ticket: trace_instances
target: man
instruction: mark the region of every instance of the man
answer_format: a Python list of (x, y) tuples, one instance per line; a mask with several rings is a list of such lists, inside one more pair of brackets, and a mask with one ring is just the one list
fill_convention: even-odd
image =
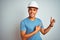
[(45, 29), (43, 27), (42, 21), (38, 18), (35, 17), (39, 7), (38, 6), (36, 2), (34, 1), (33, 1), (29, 3), (28, 10), (29, 16), (22, 21), (20, 25), (20, 32), (22, 40), (42, 40), (40, 36), (40, 31), (44, 36), (48, 31), (49, 33), (49, 31), (53, 26), (55, 22), (55, 20), (51, 17), (49, 26)]

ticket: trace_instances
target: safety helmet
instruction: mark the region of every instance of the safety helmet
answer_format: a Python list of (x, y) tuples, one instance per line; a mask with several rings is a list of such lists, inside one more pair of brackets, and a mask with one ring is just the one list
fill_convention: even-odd
[(31, 7), (39, 8), (39, 7), (36, 1), (32, 1), (28, 4), (28, 8)]

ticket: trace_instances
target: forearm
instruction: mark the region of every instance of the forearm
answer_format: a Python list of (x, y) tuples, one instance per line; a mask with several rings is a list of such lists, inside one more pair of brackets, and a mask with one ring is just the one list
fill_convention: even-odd
[(51, 27), (52, 28), (50, 24), (44, 31), (44, 35), (45, 34), (50, 31)]
[(24, 37), (25, 38), (29, 39), (27, 38), (29, 38), (38, 32), (39, 31), (35, 31), (28, 34), (25, 34)]

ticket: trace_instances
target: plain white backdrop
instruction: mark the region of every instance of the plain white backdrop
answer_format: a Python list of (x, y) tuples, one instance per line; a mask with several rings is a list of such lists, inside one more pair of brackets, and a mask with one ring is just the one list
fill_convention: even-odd
[[(1, 40), (20, 40), (20, 32), (19, 34), (20, 30), (20, 24), (21, 20), (22, 20), (28, 16), (28, 11), (27, 7), (29, 2), (33, 0), (2, 0), (0, 1), (1, 3), (1, 7), (0, 5), (1, 9), (1, 20), (2, 18), (1, 23), (2, 21), (1, 25), (2, 23), (0, 34), (1, 32)], [(37, 4), (38, 2), (39, 8), (38, 12), (36, 16), (42, 20), (44, 27), (45, 28), (47, 28), (49, 24), (50, 20), (50, 16), (51, 17), (55, 18), (56, 22), (54, 26), (46, 35), (42, 35), (41, 33), (40, 37), (41, 36), (43, 40), (60, 40), (60, 0), (36, 0)]]

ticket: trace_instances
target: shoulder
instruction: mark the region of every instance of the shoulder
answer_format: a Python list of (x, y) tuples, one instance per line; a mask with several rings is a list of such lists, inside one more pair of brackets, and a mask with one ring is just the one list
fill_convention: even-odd
[(39, 21), (43, 21), (39, 18), (35, 18)]
[(23, 23), (27, 21), (27, 18), (26, 18), (22, 20), (21, 23)]

